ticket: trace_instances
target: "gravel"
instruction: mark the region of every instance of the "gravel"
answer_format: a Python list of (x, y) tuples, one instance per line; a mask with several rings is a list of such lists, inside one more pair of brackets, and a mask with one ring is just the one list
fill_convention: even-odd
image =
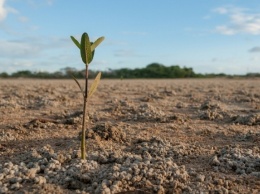
[(179, 166), (174, 161), (174, 153), (170, 151), (170, 144), (160, 139), (153, 138), (149, 141), (137, 141), (135, 146), (125, 152), (121, 151), (107, 151), (103, 150), (99, 152), (92, 152), (85, 161), (79, 159), (76, 151), (71, 154), (57, 155), (50, 146), (46, 146), (39, 150), (32, 150), (24, 156), (25, 161), (14, 165), (11, 161), (0, 166), (0, 185), (2, 185), (0, 194), (9, 191), (14, 191), (22, 188), (25, 183), (32, 182), (39, 185), (48, 183), (62, 186), (70, 190), (80, 190), (89, 193), (115, 193), (123, 191), (132, 190), (136, 188), (144, 188), (149, 191), (158, 193), (171, 192), (178, 190), (184, 191), (191, 189), (186, 184), (189, 180), (189, 175), (184, 165)]

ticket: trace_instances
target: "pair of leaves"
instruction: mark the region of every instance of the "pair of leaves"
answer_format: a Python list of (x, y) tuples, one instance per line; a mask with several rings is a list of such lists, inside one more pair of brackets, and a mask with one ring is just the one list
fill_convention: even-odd
[(96, 77), (91, 86), (88, 92), (87, 97), (85, 97), (84, 92), (77, 79), (73, 76), (72, 76), (74, 80), (77, 84), (81, 91), (83, 95), (84, 100), (85, 99), (88, 98), (92, 96), (96, 90), (98, 85), (101, 78), (101, 72), (99, 72)]
[[(81, 38), (81, 42), (77, 41), (73, 36), (70, 36), (75, 45), (80, 49), (81, 57), (83, 62), (88, 66), (88, 64), (90, 64), (93, 59), (95, 51), (95, 49), (104, 39), (104, 37), (102, 37), (98, 38), (95, 42), (90, 42), (89, 37), (87, 33), (83, 33)], [(75, 81), (80, 89), (83, 95), (83, 98), (86, 99), (92, 96), (93, 94), (96, 90), (100, 80), (101, 76), (101, 72), (99, 72), (96, 77), (89, 90), (88, 93), (84, 94), (86, 93), (84, 92), (76, 78), (73, 76), (72, 76)], [(87, 77), (86, 79), (88, 79)]]
[(87, 66), (92, 61), (94, 56), (95, 50), (95, 49), (104, 39), (104, 37), (102, 37), (98, 38), (95, 42), (90, 42), (89, 37), (87, 33), (83, 33), (81, 38), (81, 42), (79, 43), (72, 35), (71, 38), (74, 43), (80, 50), (82, 60)]

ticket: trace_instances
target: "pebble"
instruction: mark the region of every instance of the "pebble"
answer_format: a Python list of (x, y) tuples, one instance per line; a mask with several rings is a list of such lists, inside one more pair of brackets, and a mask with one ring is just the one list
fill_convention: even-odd
[(205, 175), (199, 174), (198, 174), (196, 179), (198, 180), (196, 181), (203, 182), (205, 179)]

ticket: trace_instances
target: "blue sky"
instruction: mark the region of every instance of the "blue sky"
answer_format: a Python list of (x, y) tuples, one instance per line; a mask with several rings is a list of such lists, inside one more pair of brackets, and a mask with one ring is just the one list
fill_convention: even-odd
[(129, 1), (123, 0), (97, 0), (93, 1), (85, 0), (70, 1), (58, 0), (0, 0), (0, 72), (6, 72), (10, 73), (20, 70), (43, 71), (53, 72), (69, 66), (78, 69), (83, 69), (84, 65), (81, 61), (78, 48), (70, 41), (70, 34), (80, 39), (82, 33), (87, 31), (92, 41), (101, 36), (105, 36), (105, 41), (96, 49), (95, 58), (90, 65), (90, 69), (97, 70), (116, 69), (126, 67), (131, 68), (144, 67), (154, 61), (168, 66), (175, 65), (190, 67), (197, 73), (213, 73), (244, 74), (248, 72), (260, 72), (260, 7), (259, 0), (195, 0), (133, 0)]

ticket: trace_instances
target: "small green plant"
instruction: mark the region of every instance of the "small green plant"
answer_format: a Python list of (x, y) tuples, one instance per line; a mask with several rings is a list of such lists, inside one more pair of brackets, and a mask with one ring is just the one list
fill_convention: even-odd
[(87, 106), (87, 102), (88, 100), (93, 94), (95, 92), (100, 80), (101, 76), (101, 72), (98, 73), (96, 77), (89, 90), (88, 89), (88, 69), (89, 65), (93, 59), (95, 51), (95, 48), (104, 40), (104, 36), (99, 38), (94, 42), (90, 42), (89, 37), (87, 33), (83, 33), (81, 37), (81, 42), (77, 41), (72, 35), (71, 38), (72, 40), (75, 44), (80, 50), (81, 57), (83, 62), (85, 65), (85, 90), (83, 90), (77, 79), (73, 76), (73, 78), (77, 84), (83, 96), (83, 117), (82, 126), (81, 147), (81, 159), (85, 160), (86, 158), (86, 145), (85, 141), (86, 131), (86, 126)]

